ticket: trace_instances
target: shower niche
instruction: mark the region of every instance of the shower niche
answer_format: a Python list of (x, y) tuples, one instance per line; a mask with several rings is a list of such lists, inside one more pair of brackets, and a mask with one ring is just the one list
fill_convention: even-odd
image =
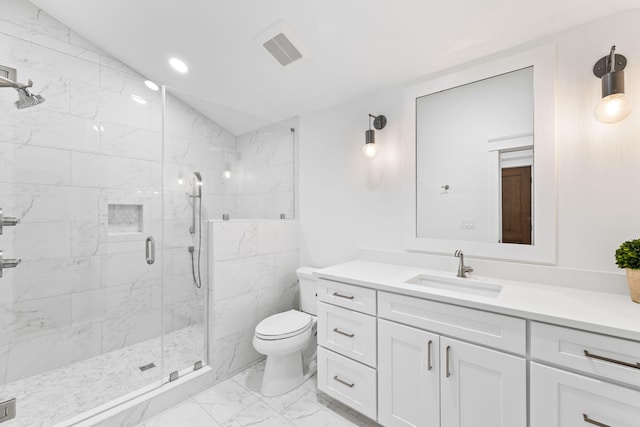
[(154, 196), (159, 200), (154, 200), (153, 192), (143, 192), (143, 194), (132, 194), (128, 191), (116, 190), (111, 190), (102, 196), (99, 205), (99, 217), (98, 242), (102, 244), (125, 242), (139, 242), (143, 237), (153, 234), (153, 230), (158, 227), (152, 227), (152, 220), (159, 219), (160, 211), (156, 206), (160, 204), (159, 195)]
[(144, 223), (143, 218), (144, 206), (141, 204), (108, 204), (108, 234), (111, 235), (138, 233), (143, 233), (144, 229), (143, 230)]

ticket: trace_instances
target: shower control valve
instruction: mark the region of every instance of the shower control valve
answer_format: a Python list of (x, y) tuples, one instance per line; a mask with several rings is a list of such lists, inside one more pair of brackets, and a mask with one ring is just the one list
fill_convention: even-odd
[(3, 227), (8, 226), (14, 226), (18, 224), (19, 220), (19, 219), (12, 217), (4, 217), (2, 208), (0, 208), (0, 235), (2, 235), (3, 229)]
[(0, 250), (0, 278), (3, 277), (3, 269), (8, 268), (14, 268), (18, 266), (22, 260), (18, 259), (4, 259), (3, 256), (3, 252), (4, 251)]

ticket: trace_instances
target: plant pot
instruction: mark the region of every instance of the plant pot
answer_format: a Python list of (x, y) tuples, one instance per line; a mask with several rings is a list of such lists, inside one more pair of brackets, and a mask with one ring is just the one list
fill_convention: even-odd
[(640, 269), (632, 269), (626, 268), (626, 275), (632, 301), (636, 303), (640, 303)]

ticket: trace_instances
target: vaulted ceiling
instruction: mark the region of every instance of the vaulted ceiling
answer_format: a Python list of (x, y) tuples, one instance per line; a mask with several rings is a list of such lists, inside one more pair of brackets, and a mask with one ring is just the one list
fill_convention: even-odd
[[(378, 88), (399, 84), (471, 60), (607, 15), (638, 6), (635, 0), (332, 0), (30, 0), (30, 1), (148, 78), (191, 95), (183, 98), (238, 135), (269, 121), (277, 121), (330, 106)], [(284, 23), (303, 47), (308, 58), (287, 68), (281, 67), (257, 41), (260, 34), (277, 22)], [(183, 59), (191, 69), (187, 75), (179, 75), (168, 66), (168, 58), (174, 56)]]

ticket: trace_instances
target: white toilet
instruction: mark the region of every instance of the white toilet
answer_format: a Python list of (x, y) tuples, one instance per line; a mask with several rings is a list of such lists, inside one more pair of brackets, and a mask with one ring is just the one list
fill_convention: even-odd
[(316, 308), (317, 290), (316, 279), (311, 275), (315, 269), (303, 267), (296, 270), (300, 292), (300, 306), (302, 311), (292, 310), (272, 315), (263, 320), (256, 326), (253, 342), (253, 346), (258, 352), (267, 356), (261, 389), (261, 393), (265, 396), (275, 396), (283, 394), (296, 388), (314, 374), (316, 370)]

